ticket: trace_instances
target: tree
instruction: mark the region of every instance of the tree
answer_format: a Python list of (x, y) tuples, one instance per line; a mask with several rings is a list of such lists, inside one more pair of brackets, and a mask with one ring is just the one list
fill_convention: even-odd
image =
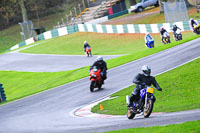
[(24, 2), (24, 0), (19, 0), (19, 4), (21, 8), (23, 21), (24, 22), (28, 21), (27, 13), (26, 8)]
[(30, 10), (28, 11), (30, 11), (36, 15), (37, 21), (37, 26), (40, 27), (40, 12), (43, 7), (44, 9), (44, 6), (42, 6), (43, 4), (41, 0), (32, 0), (27, 3), (27, 7), (32, 7), (28, 9)]
[(129, 0), (130, 2), (130, 4), (131, 6), (136, 4), (137, 3), (136, 0)]
[(15, 15), (16, 9), (16, 0), (9, 1), (5, 0), (3, 0), (2, 2), (1, 0), (0, 7), (0, 14), (5, 20), (6, 18), (6, 23), (9, 27), (10, 22), (10, 18), (11, 18)]
[(164, 13), (163, 4), (161, 0), (158, 0), (160, 7), (160, 13), (163, 13), (163, 11)]

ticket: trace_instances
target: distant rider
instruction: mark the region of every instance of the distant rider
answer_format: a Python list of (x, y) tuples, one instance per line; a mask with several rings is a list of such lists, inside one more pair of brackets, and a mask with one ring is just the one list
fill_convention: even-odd
[(148, 65), (144, 65), (142, 68), (142, 72), (143, 72), (142, 74), (140, 73), (137, 75), (136, 76), (133, 80), (133, 83), (137, 84), (136, 85), (136, 89), (135, 87), (130, 97), (130, 105), (129, 103), (128, 107), (132, 107), (133, 103), (133, 102), (137, 101), (138, 97), (139, 99), (139, 94), (141, 89), (145, 88), (145, 85), (150, 86), (153, 84), (153, 85), (158, 91), (162, 91), (162, 87), (161, 89), (160, 87), (155, 79), (156, 78), (150, 75), (151, 73), (151, 69)]
[(148, 47), (148, 42), (153, 39), (151, 35), (148, 33), (147, 32), (144, 38), (145, 42), (145, 46)]
[(84, 41), (84, 51), (86, 55), (86, 49), (87, 47), (90, 48), (90, 46), (87, 41)]
[(191, 18), (189, 22), (190, 28), (192, 31), (192, 32), (196, 34), (194, 27), (196, 25), (198, 25), (198, 22), (192, 18)]
[(95, 66), (99, 69), (101, 70), (101, 74), (103, 81), (102, 82), (104, 85), (104, 80), (108, 79), (107, 78), (107, 65), (105, 61), (104, 61), (102, 56), (98, 56), (96, 59), (96, 60), (92, 66), (91, 65), (90, 70)]
[(175, 24), (174, 23), (172, 28), (174, 37), (175, 39), (177, 29), (178, 29), (182, 30)]
[(163, 36), (165, 32), (168, 32), (164, 29), (163, 25), (161, 28), (160, 26), (160, 33), (162, 42), (164, 42), (163, 39), (164, 41), (164, 37)]

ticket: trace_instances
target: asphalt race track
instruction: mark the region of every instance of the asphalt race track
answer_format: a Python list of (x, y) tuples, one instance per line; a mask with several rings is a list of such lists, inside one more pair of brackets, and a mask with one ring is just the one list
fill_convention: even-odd
[[(36, 54), (16, 53), (12, 53), (14, 52), (0, 55), (0, 70), (10, 70), (17, 71), (36, 72), (54, 72), (63, 71), (72, 70), (86, 66), (88, 66), (92, 65), (95, 60), (97, 56), (87, 57), (84, 55), (60, 55), (40, 54)], [(108, 55), (102, 55), (105, 60), (113, 58), (119, 57), (119, 55), (112, 55), (106, 56)]]
[(17, 133), (15, 132), (24, 133), (56, 133), (95, 132), (100, 132), (123, 129), (124, 128), (128, 128), (150, 126), (180, 123), (187, 121), (200, 120), (200, 109), (188, 111), (169, 113), (152, 114), (149, 118), (138, 117), (132, 120), (128, 120), (125, 116), (113, 117), (83, 117), (75, 116), (74, 113), (79, 108), (94, 102), (132, 84), (133, 76), (139, 72), (142, 65), (147, 64), (151, 65), (153, 76), (176, 67), (194, 59), (200, 57), (200, 38), (155, 54), (112, 69), (108, 71), (108, 78), (105, 82), (105, 84), (101, 90), (91, 93), (89, 90), (89, 86), (90, 82), (88, 78), (85, 78), (41, 93), (1, 106), (0, 107), (0, 133)]

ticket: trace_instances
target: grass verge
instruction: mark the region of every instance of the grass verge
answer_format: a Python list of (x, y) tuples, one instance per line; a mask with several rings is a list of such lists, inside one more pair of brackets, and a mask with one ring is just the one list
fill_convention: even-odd
[(187, 122), (180, 124), (176, 124), (165, 126), (160, 126), (148, 127), (140, 128), (124, 129), (119, 131), (115, 131), (105, 132), (108, 133), (114, 133), (118, 132), (123, 133), (130, 133), (128, 132), (135, 133), (199, 133), (200, 131), (200, 120), (196, 121), (193, 121)]
[[(71, 55), (69, 54), (75, 55), (79, 55), (84, 54), (83, 49), (83, 43), (86, 39), (91, 46), (93, 55), (99, 55), (99, 54), (103, 55), (124, 54), (131, 54), (139, 52), (147, 49), (144, 44), (144, 34), (112, 34), (92, 33), (76, 33), (70, 35), (54, 38), (48, 41), (36, 46), (20, 51), (20, 52), (24, 53), (43, 54), (64, 54)], [(155, 47), (158, 47), (162, 45), (159, 34), (152, 34), (153, 37), (155, 41)], [(192, 33), (193, 32), (183, 32), (183, 39), (186, 40), (197, 36)], [(178, 42), (175, 42), (171, 37), (171, 41), (176, 44)]]
[[(153, 112), (173, 112), (178, 111), (195, 109), (200, 108), (200, 101), (198, 100), (200, 97), (200, 84), (199, 75), (200, 67), (196, 67), (200, 65), (200, 58), (199, 58), (195, 60), (182, 66), (172, 70), (166, 73), (156, 76), (156, 78), (159, 84), (163, 89), (163, 91), (161, 92), (155, 91), (154, 94), (157, 100), (156, 100)], [(126, 103), (125, 99), (126, 95), (130, 95), (135, 85), (133, 85), (116, 93), (110, 96), (113, 97), (118, 96), (117, 98), (101, 102), (93, 108), (92, 107), (92, 112), (98, 113), (109, 114), (118, 115), (122, 115), (126, 114), (127, 109), (126, 107)], [(104, 110), (100, 110), (99, 108), (99, 104), (103, 104)]]

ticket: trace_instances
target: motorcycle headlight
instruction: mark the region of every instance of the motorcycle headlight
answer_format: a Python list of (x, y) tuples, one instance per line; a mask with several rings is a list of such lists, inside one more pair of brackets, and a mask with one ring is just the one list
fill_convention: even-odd
[(91, 75), (94, 77), (96, 77), (96, 75), (94, 74)]

